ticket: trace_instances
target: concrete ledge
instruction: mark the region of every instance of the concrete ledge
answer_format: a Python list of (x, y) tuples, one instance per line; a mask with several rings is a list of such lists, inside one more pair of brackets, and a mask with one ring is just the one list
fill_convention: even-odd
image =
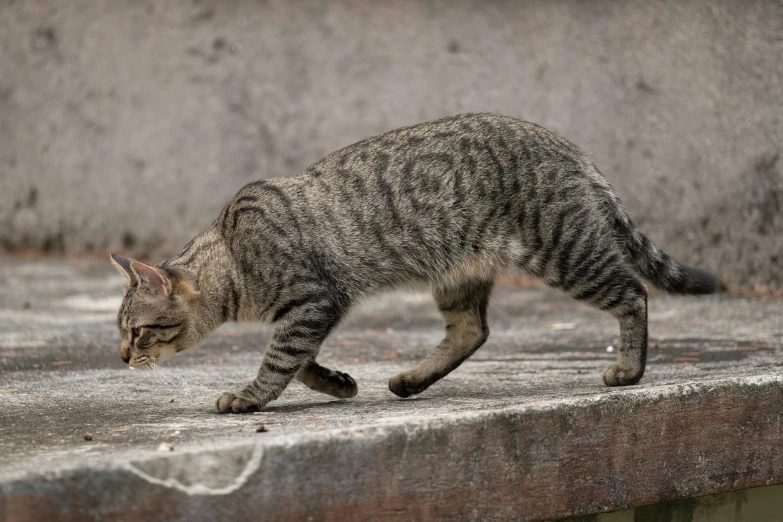
[[(614, 390), (601, 385), (601, 371), (616, 356), (606, 346), (617, 342), (617, 321), (554, 291), (499, 287), (490, 310), (490, 342), (456, 371), (417, 398), (400, 400), (387, 390), (387, 378), (422, 359), (441, 338), (441, 321), (431, 299), (403, 293), (367, 303), (328, 340), (318, 360), (352, 375), (360, 385), (357, 398), (335, 401), (295, 383), (264, 412), (243, 416), (220, 416), (211, 411), (219, 392), (234, 389), (253, 376), (269, 331), (254, 325), (226, 325), (198, 349), (173, 359), (164, 376), (129, 370), (118, 358), (114, 318), (123, 283), (106, 263), (72, 262), (23, 263), (0, 257), (0, 515), (0, 521), (45, 520), (395, 520), (427, 519), (538, 520), (584, 515), (783, 482), (783, 327), (780, 301), (725, 297), (675, 298), (654, 294), (650, 300), (650, 352), (648, 370), (640, 385)], [(155, 451), (162, 441), (174, 445), (173, 454)], [(256, 434), (259, 422), (269, 430)]]
[(630, 390), (601, 396), (547, 402), (478, 413), (467, 413), (368, 427), (269, 439), (106, 466), (89, 466), (1, 484), (4, 520), (83, 520), (115, 518), (142, 520), (216, 520), (230, 513), (231, 520), (276, 520), (478, 519), (487, 520), (540, 520), (622, 509), (632, 506), (783, 482), (783, 376), (758, 376), (668, 386), (650, 390)]

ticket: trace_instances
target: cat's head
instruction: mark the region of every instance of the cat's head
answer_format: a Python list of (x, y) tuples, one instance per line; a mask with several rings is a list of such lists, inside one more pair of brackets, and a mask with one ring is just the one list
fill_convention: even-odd
[(120, 354), (123, 361), (135, 367), (141, 367), (151, 363), (158, 363), (177, 352), (197, 345), (203, 337), (196, 325), (195, 319), (199, 296), (195, 283), (184, 272), (162, 269), (113, 254), (110, 261), (128, 278), (128, 285), (117, 319), (121, 340)]

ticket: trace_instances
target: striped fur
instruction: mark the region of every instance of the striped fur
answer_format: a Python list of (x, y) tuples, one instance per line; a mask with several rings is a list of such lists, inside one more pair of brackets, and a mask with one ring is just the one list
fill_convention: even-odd
[(446, 338), (418, 367), (390, 378), (390, 390), (403, 397), (419, 393), (457, 367), (488, 339), (486, 311), (495, 275), (511, 271), (525, 271), (583, 301), (613, 314), (620, 322), (622, 343), (617, 362), (603, 373), (606, 385), (635, 384), (644, 373), (647, 343), (647, 293), (637, 274), (672, 292), (707, 293), (717, 290), (717, 280), (709, 273), (681, 266), (637, 231), (607, 181), (583, 152), (560, 136), (534, 124), (492, 114), (467, 114), (403, 128), (369, 138), (329, 155), (296, 177), (253, 182), (240, 189), (210, 228), (194, 239), (180, 254), (156, 267), (174, 290), (166, 295), (166, 285), (147, 280), (122, 257), (114, 260), (130, 281), (118, 322), (128, 352), (144, 357), (146, 349), (135, 344), (132, 330), (154, 323), (181, 324), (165, 334), (176, 338), (146, 348), (147, 357), (157, 358), (195, 345), (225, 321), (268, 321), (277, 326), (255, 381), (239, 392), (222, 394), (216, 405), (220, 413), (255, 411), (280, 395), (294, 376), (313, 389), (342, 398), (356, 395), (356, 384), (348, 375), (325, 368), (314, 362), (321, 344), (354, 304), (366, 296), (397, 287), (413, 285), (431, 290), (446, 322)]

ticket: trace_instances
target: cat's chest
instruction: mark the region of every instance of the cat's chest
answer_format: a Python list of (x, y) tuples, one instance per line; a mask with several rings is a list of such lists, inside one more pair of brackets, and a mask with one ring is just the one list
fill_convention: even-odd
[(257, 303), (245, 296), (238, 298), (237, 305), (236, 322), (252, 322), (256, 323), (260, 320), (264, 320), (269, 310), (269, 304)]
[(259, 306), (248, 303), (247, 302), (244, 306), (240, 305), (237, 315), (237, 322), (257, 322), (261, 319), (264, 312), (263, 308)]

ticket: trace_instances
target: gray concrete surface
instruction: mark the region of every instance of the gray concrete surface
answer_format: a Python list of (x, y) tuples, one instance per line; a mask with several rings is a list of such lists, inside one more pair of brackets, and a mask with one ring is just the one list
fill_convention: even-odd
[[(0, 257), (0, 520), (174, 520), (254, 519), (261, 512), (266, 520), (444, 519), (466, 513), (481, 519), (545, 519), (609, 511), (642, 504), (783, 482), (783, 313), (783, 301), (722, 297), (676, 298), (654, 293), (650, 300), (651, 349), (648, 370), (640, 386), (612, 390), (601, 385), (601, 370), (615, 357), (606, 348), (619, 342), (615, 320), (548, 289), (499, 287), (490, 312), (490, 341), (463, 366), (419, 397), (402, 400), (387, 391), (387, 378), (419, 361), (441, 338), (441, 321), (428, 297), (397, 293), (365, 303), (327, 342), (318, 360), (355, 377), (360, 394), (352, 400), (334, 400), (295, 383), (262, 413), (224, 417), (212, 411), (216, 396), (253, 378), (270, 330), (261, 325), (226, 324), (200, 347), (172, 359), (164, 376), (130, 369), (120, 361), (114, 317), (125, 283), (108, 263), (55, 261), (30, 262)], [(173, 445), (171, 454), (156, 451), (163, 442)], [(255, 433), (259, 423), (266, 425), (267, 433)]]
[(686, 262), (713, 270), (734, 284), (783, 284), (783, 103), (783, 3), (777, 1), (700, 0), (651, 2), (443, 1), (228, 2), (179, 0), (167, 2), (58, 1), (0, 2), (0, 248), (77, 252), (120, 250), (138, 257), (171, 254), (214, 219), (222, 205), (247, 181), (296, 173), (325, 154), (371, 134), (428, 119), (468, 111), (494, 111), (534, 121), (557, 130), (588, 151), (617, 188), (639, 224), (653, 240)]

